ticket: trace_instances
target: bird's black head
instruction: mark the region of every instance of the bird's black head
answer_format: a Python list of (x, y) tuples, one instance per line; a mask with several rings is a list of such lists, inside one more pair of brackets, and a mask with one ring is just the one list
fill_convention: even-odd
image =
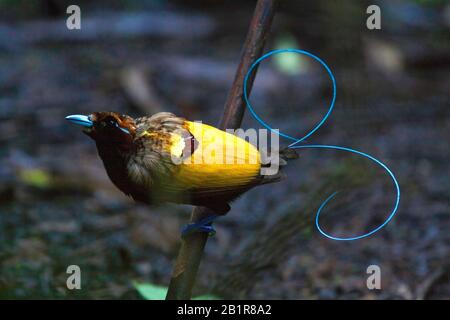
[(83, 132), (89, 136), (98, 143), (101, 143), (117, 145), (122, 145), (131, 143), (134, 137), (136, 129), (134, 121), (131, 117), (114, 112), (95, 112), (87, 116), (83, 115), (71, 115), (66, 117), (66, 120), (84, 127)]

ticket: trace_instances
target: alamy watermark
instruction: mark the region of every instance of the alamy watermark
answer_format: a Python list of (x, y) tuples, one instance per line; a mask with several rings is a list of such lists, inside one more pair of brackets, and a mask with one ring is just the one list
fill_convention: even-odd
[(366, 13), (371, 15), (367, 18), (366, 23), (366, 25), (369, 30), (373, 30), (377, 29), (377, 30), (381, 29), (381, 10), (379, 6), (377, 5), (371, 5), (367, 7)]
[(381, 268), (377, 265), (369, 265), (366, 270), (366, 273), (370, 275), (367, 279), (366, 284), (366, 285), (369, 290), (373, 290), (375, 289), (380, 290), (381, 288)]
[(66, 285), (69, 290), (73, 290), (75, 289), (80, 290), (81, 288), (81, 268), (77, 265), (69, 265), (66, 270), (66, 273), (71, 275), (67, 278), (66, 283)]
[(81, 10), (79, 6), (77, 5), (71, 5), (67, 7), (66, 12), (66, 13), (71, 15), (66, 19), (66, 25), (69, 30), (80, 30), (81, 28)]

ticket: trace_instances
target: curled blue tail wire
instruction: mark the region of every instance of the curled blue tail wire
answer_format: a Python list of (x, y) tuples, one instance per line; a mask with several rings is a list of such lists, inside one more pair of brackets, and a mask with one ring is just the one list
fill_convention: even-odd
[(316, 214), (315, 224), (319, 232), (326, 237), (333, 240), (342, 241), (349, 241), (361, 239), (372, 235), (387, 225), (391, 221), (398, 209), (399, 204), (400, 200), (400, 188), (397, 180), (392, 171), (383, 163), (369, 154), (353, 149), (345, 147), (329, 145), (309, 145), (295, 146), (296, 145), (289, 147), (294, 149), (311, 148), (319, 148), (339, 150), (354, 153), (362, 156), (374, 162), (383, 168), (390, 176), (394, 184), (396, 191), (396, 201), (394, 206), (390, 214), (386, 220), (380, 225), (369, 232), (358, 236), (350, 237), (338, 237), (332, 236), (325, 232), (320, 226), (319, 221), (319, 217), (323, 209), (326, 205), (337, 193), (337, 192), (330, 195), (320, 206)]
[[(283, 137), (293, 141), (293, 145), (294, 144), (301, 142), (305, 140), (309, 137), (321, 127), (330, 115), (334, 107), (336, 99), (336, 81), (334, 76), (331, 70), (325, 62), (321, 59), (315, 55), (306, 51), (297, 49), (280, 49), (278, 50), (273, 50), (262, 56), (253, 63), (246, 75), (244, 79), (243, 89), (244, 99), (248, 109), (256, 120), (262, 125), (269, 130), (278, 134)], [(296, 138), (286, 134), (280, 131), (276, 131), (263, 120), (258, 116), (251, 104), (248, 97), (247, 82), (249, 78), (253, 71), (259, 63), (271, 56), (280, 53), (292, 53), (303, 54), (308, 56), (314, 59), (320, 63), (326, 70), (332, 82), (332, 86), (333, 90), (332, 97), (328, 110), (324, 117), (312, 128), (307, 134), (300, 138)]]
[[(366, 158), (374, 162), (385, 170), (391, 178), (394, 184), (396, 191), (396, 200), (392, 211), (382, 224), (370, 231), (359, 236), (345, 237), (335, 237), (325, 232), (321, 227), (319, 221), (320, 214), (329, 201), (336, 197), (337, 191), (332, 194), (321, 204), (316, 213), (315, 224), (319, 232), (324, 236), (330, 239), (340, 241), (349, 241), (356, 240), (368, 237), (379, 231), (391, 221), (398, 209), (400, 201), (400, 188), (398, 182), (393, 173), (384, 163), (372, 156), (366, 153), (351, 148), (339, 146), (314, 144), (308, 145), (297, 145), (309, 137), (321, 127), (330, 115), (334, 107), (336, 96), (336, 80), (331, 70), (325, 62), (315, 55), (306, 51), (297, 49), (281, 49), (271, 51), (262, 56), (253, 63), (246, 75), (243, 86), (244, 101), (253, 116), (261, 125), (287, 139), (294, 141), (287, 147), (295, 149), (317, 148), (338, 150), (353, 153)], [(326, 70), (332, 82), (333, 92), (332, 98), (327, 112), (318, 124), (305, 135), (300, 138), (296, 138), (276, 130), (275, 130), (259, 117), (249, 101), (247, 89), (247, 82), (255, 67), (264, 60), (271, 56), (280, 53), (294, 53), (306, 55), (318, 61)]]

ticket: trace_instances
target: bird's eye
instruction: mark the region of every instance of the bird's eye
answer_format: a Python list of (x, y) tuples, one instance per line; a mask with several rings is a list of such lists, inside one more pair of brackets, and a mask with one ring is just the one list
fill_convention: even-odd
[(104, 120), (99, 123), (102, 128), (110, 128), (119, 129), (123, 132), (127, 134), (130, 134), (130, 132), (128, 129), (124, 128), (121, 127), (118, 123), (116, 119), (102, 119)]
[(112, 119), (106, 119), (102, 121), (101, 120), (100, 125), (103, 127), (117, 127), (118, 125), (116, 121)]

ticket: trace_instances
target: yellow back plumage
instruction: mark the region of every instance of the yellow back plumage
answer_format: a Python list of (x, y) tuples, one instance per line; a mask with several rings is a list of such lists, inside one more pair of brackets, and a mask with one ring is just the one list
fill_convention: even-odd
[[(177, 171), (174, 176), (175, 182), (179, 187), (200, 188), (223, 188), (243, 186), (249, 184), (259, 175), (261, 164), (260, 154), (256, 147), (241, 138), (211, 126), (202, 123), (186, 121), (187, 128), (199, 143), (193, 154), (183, 160), (183, 162), (177, 166)], [(171, 143), (171, 154), (180, 154), (184, 147), (184, 142), (180, 136), (173, 136)]]

